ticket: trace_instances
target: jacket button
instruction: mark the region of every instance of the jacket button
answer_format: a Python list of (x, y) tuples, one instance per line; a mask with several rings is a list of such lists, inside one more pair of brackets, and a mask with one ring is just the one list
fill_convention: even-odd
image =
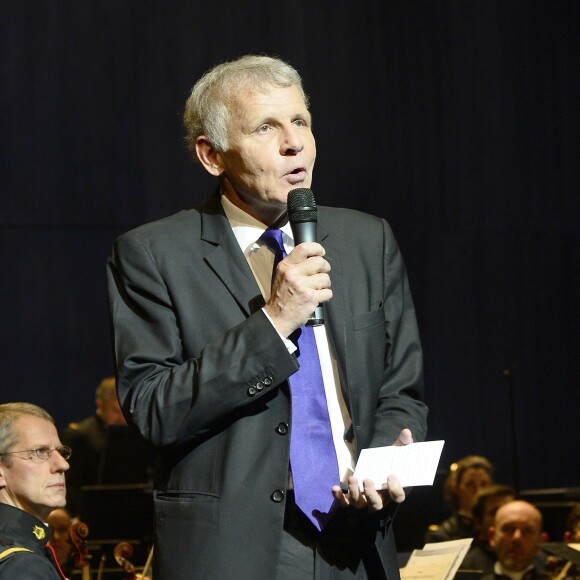
[(280, 422), (277, 427), (276, 430), (278, 434), (284, 435), (288, 433), (288, 428), (289, 428), (288, 424), (284, 422)]
[(250, 386), (252, 387), (249, 387), (247, 392), (249, 396), (253, 396), (258, 392), (255, 386)]
[(268, 376), (266, 376), (263, 380), (263, 382), (265, 386), (269, 386), (271, 385), (273, 381), (272, 377)]
[(281, 490), (276, 490), (272, 493), (271, 498), (274, 502), (279, 503), (283, 501), (284, 497), (284, 492)]
[(263, 390), (264, 386), (264, 383), (262, 382), (258, 382), (255, 384), (255, 388), (259, 391)]

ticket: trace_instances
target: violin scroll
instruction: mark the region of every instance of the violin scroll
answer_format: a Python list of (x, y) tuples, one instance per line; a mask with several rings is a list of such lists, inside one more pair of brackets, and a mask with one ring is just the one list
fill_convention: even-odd
[(129, 560), (133, 554), (134, 551), (132, 546), (127, 542), (121, 542), (114, 547), (114, 556), (117, 563), (123, 570), (127, 574), (126, 579), (129, 580), (133, 580), (137, 578), (135, 567)]
[(82, 570), (82, 574), (83, 580), (88, 580), (90, 577), (90, 572), (89, 563), (90, 557), (88, 548), (86, 543), (86, 539), (89, 534), (89, 528), (83, 521), (78, 521), (71, 524), (68, 531), (68, 541), (73, 547), (74, 566)]

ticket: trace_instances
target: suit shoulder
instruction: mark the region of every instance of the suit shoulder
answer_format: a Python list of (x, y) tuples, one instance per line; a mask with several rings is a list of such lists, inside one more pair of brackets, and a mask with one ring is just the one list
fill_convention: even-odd
[(54, 578), (59, 577), (55, 569), (47, 558), (33, 551), (27, 550), (17, 550), (3, 556), (0, 553), (0, 579), (9, 578), (45, 579)]
[(169, 233), (173, 236), (177, 235), (181, 232), (194, 230), (199, 227), (200, 219), (200, 212), (195, 208), (183, 210), (175, 214), (139, 226), (120, 235), (117, 239), (119, 241), (139, 239), (152, 239), (163, 238)]
[(331, 234), (338, 234), (343, 237), (347, 233), (351, 243), (355, 243), (358, 238), (365, 240), (372, 239), (376, 236), (382, 239), (384, 235), (388, 238), (394, 238), (393, 233), (389, 223), (383, 218), (357, 210), (352, 209), (322, 206), (318, 206), (318, 223)]
[(65, 430), (73, 433), (77, 433), (84, 434), (88, 432), (103, 430), (104, 428), (103, 424), (99, 420), (96, 415), (92, 415), (81, 420), (74, 422), (69, 423), (65, 429)]
[(383, 228), (382, 224), (386, 223), (386, 219), (358, 210), (338, 207), (320, 206), (318, 208), (319, 221), (327, 221), (331, 224), (337, 223), (342, 224), (346, 223), (355, 226), (367, 227), (372, 226)]

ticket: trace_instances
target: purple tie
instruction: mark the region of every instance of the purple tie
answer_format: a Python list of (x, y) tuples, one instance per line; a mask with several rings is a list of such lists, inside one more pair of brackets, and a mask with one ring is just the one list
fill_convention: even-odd
[[(309, 326), (303, 326), (297, 332), (297, 352), (300, 369), (289, 378), (292, 403), (292, 417), (290, 451), (290, 461), (296, 504), (320, 531), (329, 519), (334, 501), (331, 491), (332, 486), (340, 483), (338, 464), (333, 440), (321, 369), (313, 328)], [(278, 262), (285, 256), (281, 229), (267, 229), (260, 238), (275, 252), (274, 273)]]

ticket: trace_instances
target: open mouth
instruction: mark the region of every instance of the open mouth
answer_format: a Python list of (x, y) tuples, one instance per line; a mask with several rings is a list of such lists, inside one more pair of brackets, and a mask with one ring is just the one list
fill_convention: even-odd
[(304, 167), (298, 167), (286, 174), (286, 177), (291, 184), (295, 184), (303, 181), (306, 177), (307, 173)]

